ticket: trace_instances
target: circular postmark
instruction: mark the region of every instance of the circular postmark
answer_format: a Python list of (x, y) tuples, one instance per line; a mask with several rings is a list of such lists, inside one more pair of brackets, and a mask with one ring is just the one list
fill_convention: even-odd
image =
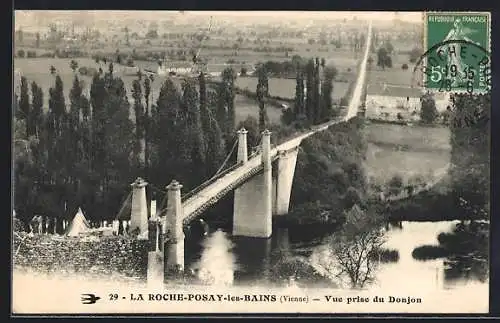
[(462, 40), (447, 40), (434, 45), (425, 52), (417, 61), (413, 70), (412, 79), (412, 87), (419, 87), (436, 92), (446, 92), (476, 94), (484, 94), (491, 91), (491, 53), (478, 44), (470, 41)]

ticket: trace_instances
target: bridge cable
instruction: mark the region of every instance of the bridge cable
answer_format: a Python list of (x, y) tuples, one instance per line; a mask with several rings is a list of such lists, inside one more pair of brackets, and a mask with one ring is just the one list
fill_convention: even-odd
[(115, 218), (115, 219), (119, 219), (118, 218), (124, 210), (127, 204), (128, 204), (127, 202), (130, 198), (132, 194), (132, 190), (131, 189), (129, 193), (122, 202), (121, 205), (121, 207)]
[(154, 190), (158, 192), (160, 192), (165, 194), (169, 193), (165, 190), (161, 189), (157, 187), (151, 183), (149, 183), (149, 186)]
[(261, 134), (259, 141), (257, 145), (251, 148), (255, 150), (254, 153), (251, 154), (251, 156), (255, 156), (257, 154), (261, 152), (262, 144), (262, 138), (263, 138)]
[[(215, 174), (210, 178), (206, 180), (202, 183), (196, 187), (191, 190), (192, 191), (193, 191), (201, 187), (206, 183), (216, 177), (221, 171), (222, 170), (232, 154), (239, 140), (235, 140), (230, 152), (228, 154), (225, 160), (222, 164), (221, 166)], [(164, 211), (165, 203), (167, 202), (168, 196), (169, 195), (165, 195), (165, 196), (161, 203), (159, 208), (156, 209), (161, 211), (158, 212), (162, 212)], [(189, 195), (189, 192), (185, 193)]]
[[(215, 178), (222, 170), (234, 151), (238, 142), (236, 139), (230, 151), (226, 157), (225, 161), (223, 162), (221, 166), (213, 176), (191, 190), (192, 191), (193, 191), (204, 185), (209, 181)], [(159, 208), (156, 209), (161, 211), (159, 212), (163, 212), (165, 203), (166, 203), (167, 199), (167, 195), (165, 195), (165, 197), (162, 201)], [(262, 141), (262, 137), (261, 135), (260, 140), (258, 145), (254, 147), (258, 149), (260, 146)], [(252, 154), (251, 156), (255, 155), (256, 154)], [(258, 150), (255, 152), (258, 153)], [(186, 193), (189, 194), (189, 193), (190, 192)]]
[(237, 141), (236, 139), (231, 149), (226, 158), (219, 169), (217, 171), (209, 180), (212, 179), (221, 172), (227, 162), (231, 156), (234, 151), (235, 148), (238, 143), (238, 139)]
[(165, 209), (165, 204), (166, 204), (168, 199), (168, 195), (166, 194), (165, 193), (164, 197), (159, 206), (161, 207), (158, 208), (157, 206), (157, 212), (155, 213), (159, 214), (163, 213), (163, 212)]

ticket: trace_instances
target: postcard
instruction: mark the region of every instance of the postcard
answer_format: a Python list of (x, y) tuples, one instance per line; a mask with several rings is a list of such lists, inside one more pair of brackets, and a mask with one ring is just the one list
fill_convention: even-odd
[(150, 314), (325, 313), (488, 313), (489, 301), (491, 46), (491, 16), (489, 12), (231, 11), (15, 11), (13, 84), (12, 297), (12, 315), (35, 314)]

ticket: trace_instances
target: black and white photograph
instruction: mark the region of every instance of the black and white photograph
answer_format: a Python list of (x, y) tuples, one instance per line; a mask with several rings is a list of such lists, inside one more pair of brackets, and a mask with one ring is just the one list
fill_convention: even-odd
[(13, 28), (11, 238), (12, 257), (11, 314), (81, 314), (318, 313), (487, 313), (489, 308), (490, 268), (489, 259), (490, 215), (491, 16), (489, 12), (293, 11), (209, 11), (15, 10)]

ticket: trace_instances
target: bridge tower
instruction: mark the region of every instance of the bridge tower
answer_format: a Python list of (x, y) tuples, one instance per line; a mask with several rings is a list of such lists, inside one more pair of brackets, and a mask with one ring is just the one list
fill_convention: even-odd
[[(271, 132), (266, 129), (262, 134), (262, 157), (263, 173), (255, 176), (234, 191), (233, 236), (241, 236), (263, 238), (269, 238), (272, 233), (272, 180), (271, 147), (270, 140)], [(246, 163), (247, 157), (247, 142), (246, 137), (247, 131), (242, 128), (238, 133), (238, 162)]]
[(247, 139), (247, 135), (248, 131), (244, 128), (241, 128), (238, 132), (237, 130), (238, 138), (238, 144), (237, 159), (238, 164), (239, 162), (246, 163), (248, 159)]
[(130, 231), (139, 230), (138, 239), (147, 239), (146, 233), (148, 230), (148, 211), (146, 195), (146, 187), (148, 183), (139, 177), (131, 184), (132, 188), (131, 222), (130, 227)]
[(173, 180), (167, 187), (168, 192), (167, 199), (167, 210), (162, 232), (162, 236), (168, 240), (165, 242), (164, 251), (165, 252), (167, 271), (173, 271), (184, 270), (184, 243), (183, 220), (183, 214), (181, 198), (181, 191), (182, 185), (175, 180)]

